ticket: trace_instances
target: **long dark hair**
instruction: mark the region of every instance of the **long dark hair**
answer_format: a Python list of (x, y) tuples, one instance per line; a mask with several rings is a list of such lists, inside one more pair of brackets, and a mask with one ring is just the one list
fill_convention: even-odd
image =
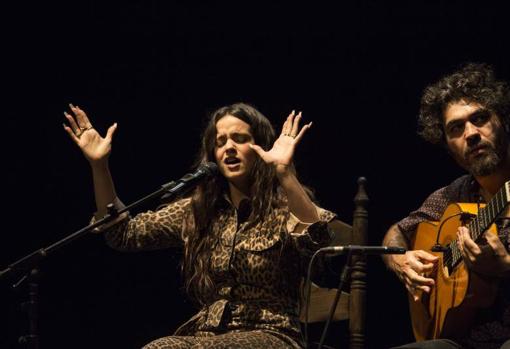
[[(208, 304), (216, 292), (216, 287), (210, 275), (209, 264), (211, 249), (218, 237), (211, 234), (212, 223), (221, 211), (222, 200), (228, 189), (227, 180), (222, 176), (217, 176), (201, 183), (192, 194), (192, 211), (185, 226), (186, 235), (184, 249), (183, 270), (186, 290), (190, 297), (201, 305)], [(267, 150), (271, 148), (275, 140), (275, 132), (269, 120), (255, 108), (245, 103), (237, 103), (220, 108), (212, 113), (203, 133), (201, 148), (195, 166), (196, 167), (203, 163), (215, 160), (216, 124), (223, 116), (230, 115), (236, 117), (250, 125), (250, 130), (256, 144)], [(279, 188), (277, 177), (273, 166), (267, 164), (257, 156), (250, 175), (251, 183), (251, 190), (252, 218), (257, 219), (263, 219), (270, 213), (271, 209), (285, 200)]]

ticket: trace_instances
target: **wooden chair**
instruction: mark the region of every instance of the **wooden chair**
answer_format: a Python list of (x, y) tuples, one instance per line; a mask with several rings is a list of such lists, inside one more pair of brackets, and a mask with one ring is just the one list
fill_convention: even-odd
[[(343, 292), (334, 313), (333, 321), (348, 320), (349, 349), (361, 349), (365, 347), (365, 326), (366, 304), (366, 256), (354, 255), (351, 260), (351, 271), (348, 292)], [(366, 245), (368, 225), (368, 199), (365, 188), (366, 180), (362, 176), (358, 181), (358, 190), (354, 200), (355, 206), (352, 226), (338, 220), (333, 221), (328, 225), (334, 233), (334, 239), (331, 245), (337, 246), (350, 245)], [(330, 308), (333, 303), (337, 289), (321, 288), (312, 283), (312, 288), (309, 306), (308, 323), (325, 322), (329, 316)], [(300, 322), (305, 320), (304, 306), (301, 306)], [(305, 288), (302, 286), (302, 304), (304, 304)], [(327, 337), (335, 337), (334, 333), (330, 331)]]

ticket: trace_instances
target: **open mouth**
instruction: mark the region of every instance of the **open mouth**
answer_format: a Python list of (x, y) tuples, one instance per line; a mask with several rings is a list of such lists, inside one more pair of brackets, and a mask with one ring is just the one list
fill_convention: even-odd
[(224, 161), (225, 164), (229, 166), (233, 166), (239, 164), (241, 162), (240, 159), (239, 159), (235, 157), (227, 157)]

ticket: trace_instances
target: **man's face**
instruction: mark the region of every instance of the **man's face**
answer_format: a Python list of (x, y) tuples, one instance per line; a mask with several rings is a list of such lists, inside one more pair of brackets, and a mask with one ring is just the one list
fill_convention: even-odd
[(446, 141), (449, 149), (455, 159), (460, 165), (471, 173), (476, 176), (486, 176), (494, 173), (507, 158), (508, 144), (507, 136), (499, 119), (496, 115), (475, 102), (468, 102), (462, 100), (449, 104), (444, 113), (444, 126)]

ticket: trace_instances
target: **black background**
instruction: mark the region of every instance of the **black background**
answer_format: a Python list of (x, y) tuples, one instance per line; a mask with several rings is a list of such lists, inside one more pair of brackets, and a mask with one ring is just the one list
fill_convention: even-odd
[[(118, 192), (124, 202), (130, 202), (187, 173), (197, 150), (205, 115), (220, 106), (243, 100), (256, 106), (279, 128), (290, 109), (302, 110), (305, 120), (315, 123), (297, 150), (296, 163), (303, 182), (315, 188), (322, 206), (337, 212), (340, 218), (350, 223), (357, 177), (366, 175), (371, 202), (369, 244), (379, 245), (387, 228), (419, 205), (430, 192), (448, 183), (462, 173), (443, 150), (429, 145), (415, 135), (420, 94), (425, 86), (467, 60), (493, 63), (502, 79), (510, 77), (507, 16), (504, 6), (475, 5), (462, 1), (414, 1), (390, 4), (382, 1), (350, 1), (330, 3), (250, 2), (203, 4), (143, 0), (127, 2), (83, 1), (59, 4), (51, 2), (0, 4), (1, 105), (0, 140), (2, 168), (2, 228), (0, 232), (0, 268), (40, 247), (51, 244), (85, 225), (95, 210), (89, 166), (63, 130), (63, 112), (71, 101), (87, 111), (97, 129), (103, 132), (115, 121), (119, 124), (110, 161)], [(180, 254), (170, 251), (123, 254), (107, 248), (101, 236), (87, 236), (50, 256), (42, 265), (41, 298), (41, 348), (137, 348), (155, 338), (167, 335), (194, 312), (182, 291), (178, 265)], [(386, 270), (378, 257), (371, 257), (369, 267), (367, 334), (370, 348), (383, 348), (412, 340), (405, 291), (394, 276)], [(17, 337), (25, 332), (28, 320), (17, 308), (26, 295), (25, 288), (14, 292), (10, 287), (15, 278), (0, 280), (0, 348), (15, 348)]]

